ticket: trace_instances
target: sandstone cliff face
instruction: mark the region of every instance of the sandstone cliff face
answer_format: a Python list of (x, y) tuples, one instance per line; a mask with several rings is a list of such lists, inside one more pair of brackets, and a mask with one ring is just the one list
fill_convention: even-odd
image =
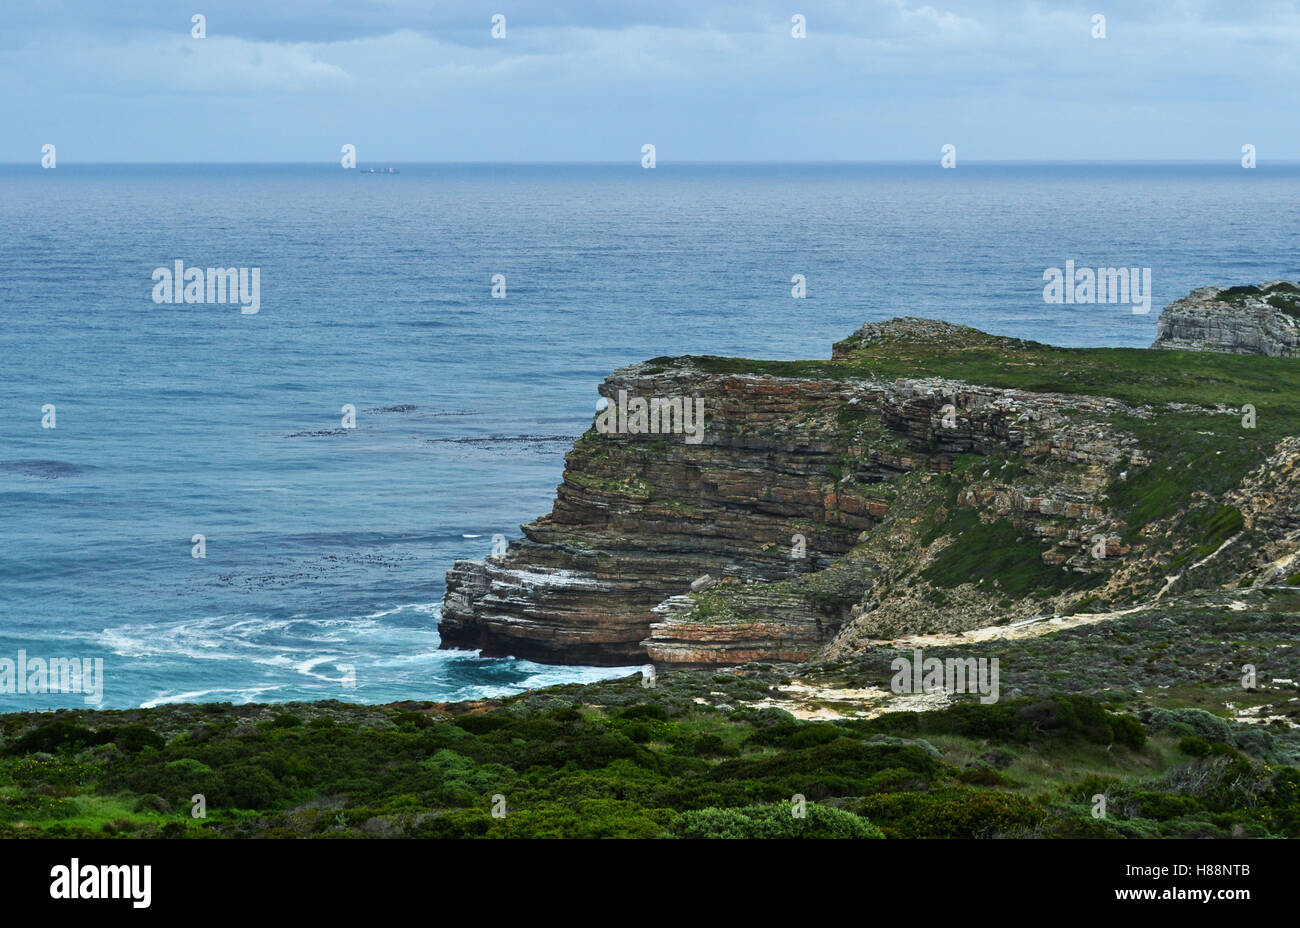
[(1241, 354), (1259, 354), (1271, 356), (1300, 356), (1300, 288), (1283, 280), (1258, 286), (1204, 287), (1169, 305), (1162, 311), (1153, 348), (1214, 351)]
[[(552, 514), (522, 526), (525, 537), (501, 556), (457, 563), (448, 575), (441, 630), (443, 645), (542, 661), (620, 665), (652, 660), (679, 663), (739, 662), (764, 656), (795, 660), (814, 654), (847, 620), (867, 581), (861, 573), (818, 596), (736, 584), (788, 579), (829, 567), (888, 513), (894, 480), (905, 473), (949, 470), (957, 454), (1023, 451), (1078, 468), (1080, 479), (1047, 487), (990, 486), (960, 505), (990, 505), (1029, 523), (1061, 547), (1057, 562), (1079, 555), (1087, 535), (1063, 528), (1060, 520), (1096, 523), (1102, 470), (1129, 457), (1132, 441), (1063, 427), (1065, 410), (1123, 411), (1123, 404), (1091, 398), (1041, 396), (933, 379), (890, 382), (705, 373), (686, 360), (666, 366), (645, 362), (614, 373), (600, 389), (605, 397), (702, 397), (706, 413), (703, 441), (689, 445), (681, 434), (585, 434), (571, 450)], [(689, 592), (693, 580), (708, 574), (742, 597), (744, 603), (704, 622), (688, 600), (669, 601)], [(934, 334), (959, 337), (960, 327), (939, 327)], [(925, 321), (901, 320), (899, 330), (910, 332)]]
[[(444, 646), (481, 648), (485, 654), (509, 654), (541, 661), (618, 665), (644, 662), (653, 609), (703, 576), (772, 580), (827, 565), (851, 546), (861, 531), (872, 526), (883, 505), (859, 495), (835, 491), (831, 475), (847, 448), (838, 412), (859, 396), (859, 386), (828, 380), (708, 375), (685, 366), (664, 370), (642, 363), (614, 373), (600, 389), (604, 396), (703, 398), (706, 412), (703, 441), (689, 445), (682, 434), (602, 434), (590, 429), (571, 450), (552, 514), (522, 526), (525, 537), (500, 557), (458, 562), (449, 573), (441, 630)], [(883, 475), (914, 466), (909, 456), (883, 446), (868, 467)], [(792, 556), (796, 534), (806, 538), (806, 557)]]
[[(1085, 601), (1130, 602), (1180, 589), (1276, 582), (1300, 569), (1300, 488), (1294, 439), (1273, 446), (1291, 425), (1276, 407), (1261, 417), (1275, 432), (1241, 433), (1240, 410), (1175, 403), (1137, 405), (1105, 396), (986, 386), (940, 376), (896, 376), (900, 344), (919, 359), (946, 350), (954, 366), (989, 359), (1038, 383), (1060, 382), (1057, 367), (1080, 363), (1074, 354), (927, 320), (904, 319), (866, 326), (835, 346), (832, 362), (758, 362), (711, 358), (658, 359), (616, 371), (600, 388), (605, 397), (702, 399), (705, 429), (697, 444), (681, 433), (588, 431), (573, 445), (551, 514), (522, 526), (524, 536), (499, 557), (457, 562), (448, 574), (441, 645), (557, 663), (699, 665), (850, 655), (884, 637), (962, 630), (1072, 610)], [(1150, 378), (1176, 376), (1154, 363)]]

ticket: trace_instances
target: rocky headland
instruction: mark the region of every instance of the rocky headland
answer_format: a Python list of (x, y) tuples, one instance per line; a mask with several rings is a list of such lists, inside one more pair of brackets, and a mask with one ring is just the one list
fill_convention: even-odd
[(904, 318), (866, 325), (834, 346), (830, 361), (778, 362), (712, 357), (658, 358), (615, 371), (599, 389), (612, 403), (622, 397), (703, 399), (705, 426), (700, 440), (631, 426), (611, 433), (594, 426), (573, 445), (551, 514), (530, 522), (502, 556), (457, 562), (448, 575), (441, 630), (443, 645), (555, 663), (680, 666), (846, 658), (899, 636), (949, 633), (1158, 601), (1195, 591), (1300, 583), (1300, 395), (1293, 285), (1278, 282), (1257, 287), (1203, 288), (1165, 309), (1154, 349), (1062, 349), (932, 320)]

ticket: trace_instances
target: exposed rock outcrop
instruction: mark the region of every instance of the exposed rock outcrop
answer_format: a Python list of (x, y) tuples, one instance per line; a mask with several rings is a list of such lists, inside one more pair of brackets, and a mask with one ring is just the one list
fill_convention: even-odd
[(1276, 281), (1258, 286), (1206, 287), (1196, 289), (1189, 295), (1168, 305), (1162, 312), (1158, 322), (1158, 334), (1152, 348), (1213, 351), (1227, 353), (1275, 356), (1300, 356), (1300, 287), (1286, 281)]
[[(737, 579), (777, 579), (828, 565), (878, 520), (886, 504), (859, 493), (836, 490), (834, 477), (847, 447), (838, 413), (863, 397), (861, 385), (828, 379), (711, 375), (684, 363), (668, 368), (645, 362), (614, 373), (600, 389), (604, 396), (703, 398), (706, 412), (703, 442), (689, 445), (682, 434), (600, 434), (593, 428), (574, 444), (552, 514), (522, 526), (525, 536), (500, 557), (458, 562), (449, 573), (441, 629), (444, 646), (481, 648), (485, 654), (508, 654), (543, 661), (618, 665), (643, 662), (654, 608), (704, 574)], [(925, 459), (907, 454), (899, 444), (881, 443), (865, 467), (883, 478), (912, 468)], [(793, 556), (797, 535), (805, 537), (806, 557)]]
[(1300, 582), (1300, 438), (1290, 437), (1281, 442), (1273, 455), (1236, 490), (1229, 497), (1229, 502), (1242, 512), (1244, 527), (1264, 541), (1254, 549), (1254, 563), (1259, 569), (1251, 585), (1260, 586)]
[[(830, 362), (763, 362), (716, 358), (657, 359), (618, 370), (599, 389), (609, 400), (681, 398), (704, 402), (703, 434), (653, 431), (633, 415), (613, 433), (593, 427), (573, 445), (551, 514), (522, 526), (524, 536), (499, 557), (457, 562), (448, 574), (441, 629), (443, 645), (557, 663), (701, 665), (848, 655), (881, 637), (946, 632), (1071, 610), (1084, 601), (1133, 602), (1170, 589), (1271, 582), (1295, 573), (1295, 448), (1273, 437), (1300, 432), (1268, 395), (1247, 395), (1271, 430), (1243, 431), (1240, 409), (1183, 402), (1135, 404), (1131, 382), (1189, 400), (1198, 383), (1154, 359), (1145, 373), (1118, 368), (1111, 353), (1053, 348), (927, 320), (900, 319), (868, 325), (836, 345)], [(981, 385), (935, 372), (962, 371), (1007, 385)], [(1217, 553), (1244, 528), (1251, 538), (1227, 556)]]

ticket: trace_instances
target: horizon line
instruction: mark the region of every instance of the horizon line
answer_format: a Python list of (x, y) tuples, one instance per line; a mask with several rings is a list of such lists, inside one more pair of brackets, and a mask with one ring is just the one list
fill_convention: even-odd
[[(1049, 158), (1037, 159), (963, 158), (958, 165), (1041, 165), (1045, 164), (1092, 165), (1178, 164), (1197, 165), (1240, 164), (1240, 157), (1219, 158), (1163, 158), (1065, 159)], [(839, 165), (844, 166), (867, 165), (939, 165), (939, 158), (918, 159), (705, 159), (659, 160), (660, 165), (742, 165), (765, 166)], [(569, 160), (561, 159), (534, 161), (512, 160), (368, 160), (357, 165), (376, 166), (380, 165), (523, 166), (640, 166), (639, 159), (631, 158), (624, 160)], [(138, 161), (118, 160), (96, 161), (66, 161), (61, 159), (61, 164), (77, 166), (323, 166), (339, 166), (338, 158), (326, 160), (213, 161)], [(18, 161), (0, 161), (0, 167), (40, 167), (40, 156), (28, 160)], [(1292, 158), (1268, 158), (1264, 164), (1300, 164), (1300, 157)]]

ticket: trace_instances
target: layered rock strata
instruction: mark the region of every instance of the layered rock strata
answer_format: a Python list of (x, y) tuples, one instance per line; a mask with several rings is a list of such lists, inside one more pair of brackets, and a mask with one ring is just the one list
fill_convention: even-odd
[[(1300, 584), (1300, 475), (1294, 408), (1286, 397), (1300, 384), (1300, 371), (1283, 359), (1261, 360), (1269, 375), (1243, 374), (1239, 362), (1187, 371), (1154, 354), (1140, 358), (1108, 350), (1062, 349), (993, 336), (951, 324), (908, 318), (867, 325), (835, 346), (831, 362), (766, 362), (718, 358), (656, 359), (616, 371), (599, 390), (626, 413), (639, 400), (668, 400), (703, 409), (703, 430), (652, 429), (634, 416), (602, 417), (573, 445), (551, 514), (521, 526), (524, 536), (499, 556), (459, 562), (448, 572), (441, 645), (555, 663), (701, 665), (850, 655), (892, 636), (955, 632), (1088, 608), (1145, 601), (1194, 589)], [(1211, 326), (1194, 346), (1214, 352), (1263, 342)], [(1238, 290), (1214, 298), (1252, 306), (1256, 295)], [(982, 385), (938, 372), (1032, 388)], [(1269, 297), (1288, 292), (1277, 284), (1254, 289)], [(1225, 390), (1251, 407), (1223, 405)]]
[(1228, 287), (1212, 286), (1196, 289), (1188, 296), (1169, 304), (1162, 312), (1158, 322), (1158, 334), (1152, 348), (1210, 351), (1273, 356), (1300, 356), (1300, 287), (1285, 280), (1265, 284)]
[[(1025, 393), (932, 378), (887, 380), (704, 371), (691, 358), (640, 363), (614, 373), (599, 389), (603, 396), (703, 398), (706, 413), (703, 439), (692, 445), (680, 434), (601, 434), (593, 427), (574, 444), (551, 514), (521, 527), (525, 536), (500, 556), (456, 563), (448, 575), (441, 627), (443, 645), (548, 662), (624, 665), (652, 660), (679, 663), (737, 662), (765, 655), (794, 660), (809, 656), (839, 631), (861, 594), (861, 583), (811, 596), (766, 589), (748, 591), (743, 615), (720, 624), (678, 621), (692, 582), (706, 573), (731, 584), (789, 579), (828, 568), (877, 525), (890, 509), (893, 482), (903, 474), (947, 471), (961, 454), (1024, 453), (1064, 466), (1071, 474), (1041, 486), (988, 487), (956, 502), (1004, 510), (1055, 546), (1056, 560), (1089, 571), (1085, 541), (1105, 518), (1099, 503), (1108, 468), (1141, 460), (1131, 437), (1071, 420), (1081, 410), (1100, 415), (1128, 413), (1125, 404), (1101, 398)], [(920, 320), (898, 320), (903, 331), (934, 324), (955, 337), (973, 331)]]
[[(859, 385), (831, 380), (708, 375), (685, 367), (662, 370), (642, 363), (616, 372), (600, 387), (603, 396), (703, 398), (706, 412), (703, 441), (690, 445), (683, 434), (599, 434), (593, 427), (574, 444), (551, 514), (521, 527), (525, 536), (499, 557), (457, 562), (448, 575), (441, 630), (443, 646), (478, 648), (488, 655), (510, 655), (542, 661), (619, 665), (645, 662), (644, 647), (657, 604), (684, 591), (701, 575), (748, 579), (775, 579), (826, 566), (874, 524), (884, 505), (860, 494), (837, 492), (833, 475), (846, 449), (837, 412), (861, 394)], [(919, 458), (885, 448), (867, 467), (881, 478), (917, 465)], [(795, 556), (798, 535), (804, 538), (805, 557)]]

